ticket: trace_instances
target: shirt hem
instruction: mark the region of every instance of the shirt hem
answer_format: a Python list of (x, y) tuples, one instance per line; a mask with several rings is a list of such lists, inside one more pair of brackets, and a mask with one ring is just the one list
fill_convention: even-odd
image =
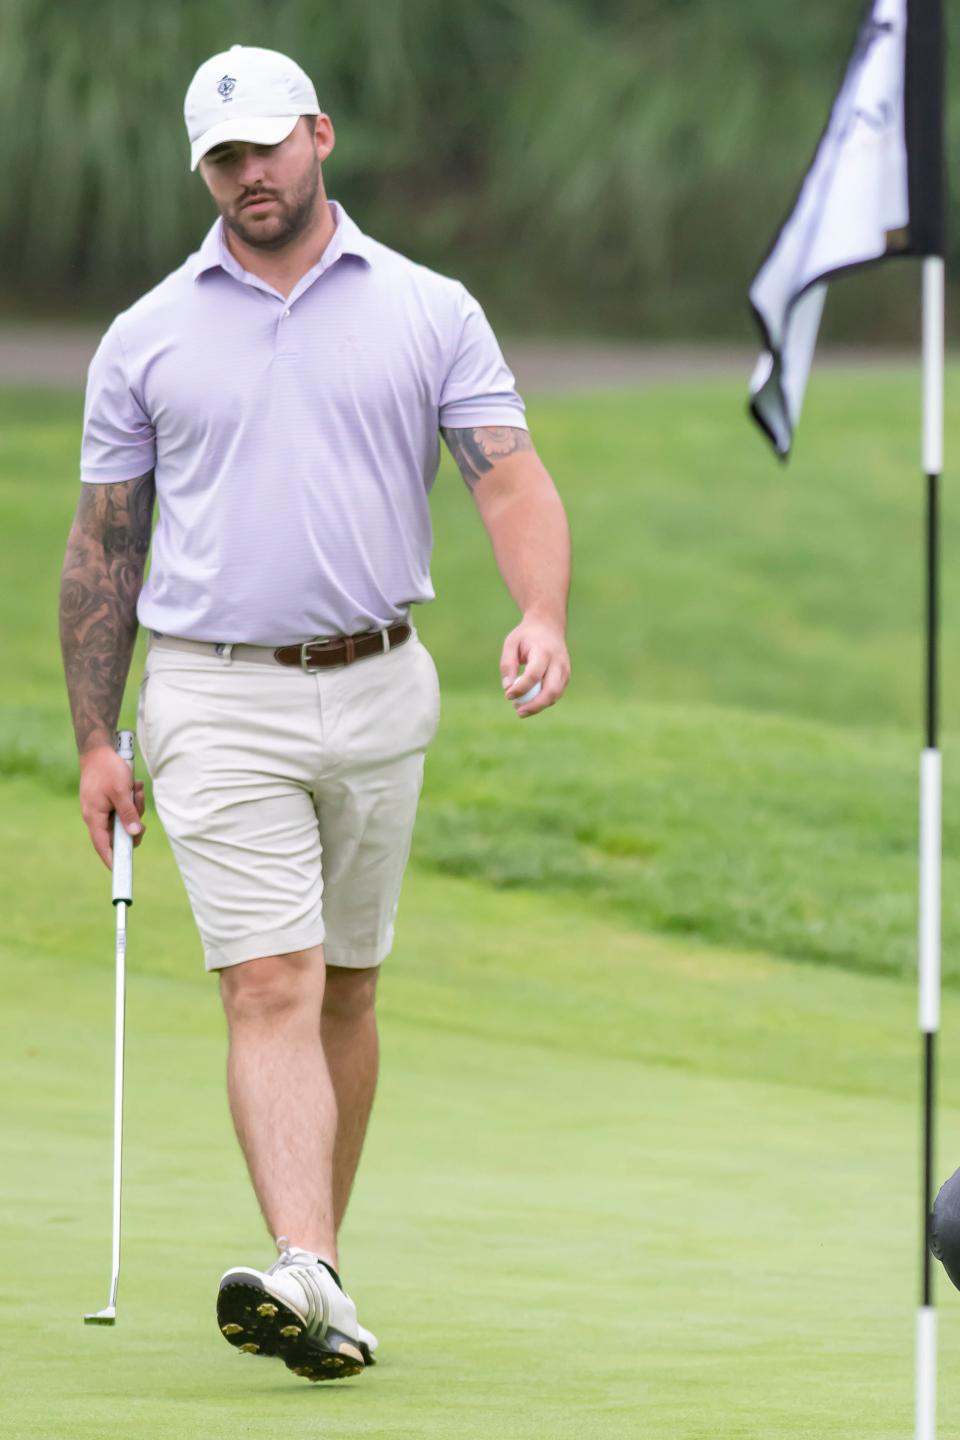
[(481, 409), (475, 410), (468, 405), (449, 405), (440, 410), (440, 428), (481, 428), (487, 426), (507, 426), (528, 431), (529, 428), (524, 413), (511, 406), (493, 407), (485, 406)]
[(122, 483), (139, 478), (154, 468), (155, 461), (152, 460), (129, 473), (125, 470), (121, 473), (111, 473), (95, 472), (88, 469), (81, 469), (80, 474), (81, 483), (88, 484), (105, 484)]

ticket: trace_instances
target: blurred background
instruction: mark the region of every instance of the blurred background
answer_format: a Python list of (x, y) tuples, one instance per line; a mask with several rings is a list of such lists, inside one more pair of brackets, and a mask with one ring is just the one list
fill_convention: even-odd
[[(63, 317), (114, 313), (193, 251), (211, 218), (210, 198), (188, 166), (181, 102), (200, 61), (233, 43), (262, 44), (288, 52), (308, 71), (337, 130), (337, 147), (326, 168), (328, 188), (374, 236), (436, 268), (454, 272), (479, 294), (495, 322), (520, 332), (747, 338), (745, 287), (794, 193), (821, 129), (851, 42), (860, 4), (821, 0), (790, 8), (760, 0), (503, 0), (200, 0), (4, 0), (0, 10), (0, 254), (0, 314)], [(901, 340), (915, 332), (911, 284), (903, 274), (891, 274), (880, 288), (850, 282), (829, 306), (828, 324), (836, 337)]]
[[(7, 1429), (20, 1440), (170, 1440), (314, 1433), (343, 1440), (891, 1440), (912, 1426), (912, 1324), (919, 1236), (916, 1001), (917, 779), (923, 664), (923, 492), (919, 472), (919, 266), (901, 260), (832, 287), (794, 456), (781, 468), (744, 413), (756, 345), (745, 292), (814, 152), (862, 13), (861, 0), (260, 0), (0, 0), (0, 899), (0, 1250)], [(343, 1271), (384, 1358), (357, 1386), (306, 1387), (227, 1350), (211, 1320), (216, 1276), (230, 1264), (268, 1262), (269, 1251), (232, 1134), (223, 1091), (224, 1027), (182, 886), (150, 797), (130, 922), (124, 1262), (117, 1330), (84, 1329), (79, 1315), (103, 1302), (109, 1248), (113, 910), (77, 805), (77, 762), (56, 635), (59, 571), (76, 502), (85, 366), (108, 320), (196, 250), (215, 213), (200, 178), (189, 173), (182, 97), (199, 62), (239, 41), (287, 50), (309, 71), (338, 132), (326, 185), (367, 232), (470, 286), (492, 319), (525, 398), (533, 438), (568, 507), (574, 542), (570, 692), (536, 721), (518, 723), (499, 688), (499, 647), (517, 618), (462, 480), (446, 457), (432, 493), (437, 601), (415, 616), (442, 676), (443, 720), (432, 748), (393, 951), (379, 987), (385, 1072), (343, 1243)], [(952, 479), (960, 452), (960, 370), (948, 365), (944, 537), (944, 1026), (938, 1179), (960, 1164), (960, 688), (960, 526)], [(960, 1306), (941, 1284), (943, 1354), (960, 1349)], [(960, 1413), (960, 1368), (948, 1361), (940, 1393), (947, 1425)], [(141, 635), (120, 721), (133, 727), (145, 651)]]

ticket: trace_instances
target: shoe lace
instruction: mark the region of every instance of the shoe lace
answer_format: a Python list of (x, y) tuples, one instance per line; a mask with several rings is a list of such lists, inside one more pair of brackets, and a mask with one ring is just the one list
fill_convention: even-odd
[(326, 1261), (319, 1260), (315, 1254), (298, 1247), (292, 1247), (288, 1236), (278, 1236), (275, 1242), (280, 1253), (277, 1260), (271, 1265), (265, 1273), (269, 1275), (277, 1273), (288, 1267), (320, 1263), (330, 1274), (341, 1289), (342, 1284), (338, 1275)]
[(266, 1272), (268, 1274), (274, 1274), (285, 1268), (298, 1262), (304, 1252), (291, 1247), (288, 1236), (278, 1236), (276, 1240), (277, 1249), (280, 1253), (277, 1260), (272, 1264)]

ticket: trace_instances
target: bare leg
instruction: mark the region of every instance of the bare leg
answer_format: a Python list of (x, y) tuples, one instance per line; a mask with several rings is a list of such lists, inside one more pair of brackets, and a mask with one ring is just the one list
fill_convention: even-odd
[(321, 1031), (324, 1051), (336, 1098), (338, 1121), (333, 1160), (333, 1210), (335, 1227), (339, 1231), (346, 1209), (364, 1141), (377, 1082), (379, 1051), (374, 1001), (379, 968), (353, 969), (328, 965), (322, 1012)]
[(228, 1093), (235, 1127), (266, 1223), (274, 1236), (287, 1236), (293, 1245), (308, 1249), (337, 1265), (332, 1188), (333, 1148), (337, 1125), (336, 1100), (321, 1041), (320, 1020), (324, 991), (323, 947), (243, 962), (220, 972), (221, 994), (229, 1026)]

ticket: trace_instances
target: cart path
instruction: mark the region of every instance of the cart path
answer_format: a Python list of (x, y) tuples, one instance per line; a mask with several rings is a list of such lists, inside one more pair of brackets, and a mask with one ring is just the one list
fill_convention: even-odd
[[(757, 357), (757, 348), (726, 345), (601, 341), (516, 339), (504, 341), (504, 350), (515, 373), (520, 391), (532, 394), (561, 394), (587, 390), (644, 387), (655, 384), (740, 376), (746, 384)], [(64, 327), (0, 324), (0, 387), (83, 387), (90, 359), (103, 331), (98, 327)], [(868, 369), (915, 365), (918, 357), (909, 351), (858, 347), (826, 347), (818, 354), (817, 368)]]

